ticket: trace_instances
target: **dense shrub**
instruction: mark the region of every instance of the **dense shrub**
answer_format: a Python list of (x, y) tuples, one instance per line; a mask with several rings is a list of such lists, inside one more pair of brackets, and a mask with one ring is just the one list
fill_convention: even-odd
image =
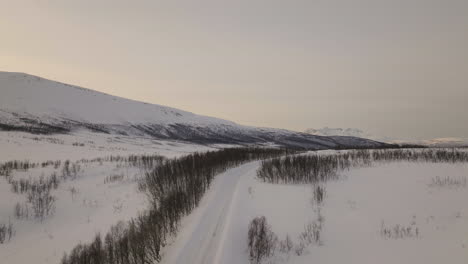
[(257, 172), (258, 178), (271, 183), (316, 183), (328, 180), (332, 178), (336, 178), (336, 173), (338, 169), (348, 168), (351, 165), (343, 159), (339, 159), (338, 156), (328, 155), (301, 155), (297, 156), (290, 156), (283, 158), (276, 158), (271, 160), (263, 161), (261, 166)]
[(412, 150), (396, 149), (394, 150), (356, 150), (330, 155), (323, 155), (317, 154), (290, 156), (263, 161), (261, 166), (257, 172), (258, 178), (271, 183), (291, 183), (295, 184), (324, 182), (330, 180), (337, 179), (338, 172), (354, 167), (370, 166), (375, 162), (390, 162), (403, 161), (412, 162), (451, 163), (468, 162), (468, 152), (455, 149), (435, 149)]
[[(267, 222), (266, 218), (263, 216), (257, 217), (252, 220), (249, 226), (248, 235), (248, 247), (250, 262), (254, 264), (258, 264), (264, 259), (273, 256), (278, 243), (277, 236), (273, 232)], [(290, 246), (289, 243), (286, 247)], [(288, 241), (287, 243), (291, 242), (292, 241)]]

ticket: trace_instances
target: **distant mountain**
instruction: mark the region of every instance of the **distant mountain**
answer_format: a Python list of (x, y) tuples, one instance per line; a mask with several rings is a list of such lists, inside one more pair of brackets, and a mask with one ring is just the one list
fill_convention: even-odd
[(396, 144), (414, 144), (426, 146), (431, 147), (439, 147), (443, 148), (460, 147), (468, 147), (468, 139), (458, 138), (433, 138), (435, 139), (419, 140), (394, 140), (389, 143)]
[(307, 129), (303, 132), (313, 135), (334, 137), (332, 136), (349, 136), (369, 139), (381, 142), (392, 144), (396, 144), (403, 145), (403, 144), (418, 145), (433, 147), (464, 147), (468, 146), (468, 139), (456, 138), (439, 138), (423, 140), (400, 139), (385, 137), (380, 137), (372, 135), (361, 130), (356, 128), (333, 128), (326, 127), (319, 129)]
[(304, 131), (306, 133), (314, 135), (327, 136), (348, 136), (364, 138), (372, 138), (372, 136), (359, 129), (353, 128), (335, 128), (323, 127), (325, 128), (317, 129), (313, 129), (311, 128)]
[(279, 129), (250, 127), (237, 124), (233, 122), (217, 118), (199, 115), (169, 107), (130, 100), (79, 87), (66, 84), (22, 73), (0, 72), (0, 130), (9, 131), (22, 131), (41, 134), (68, 133), (75, 133), (81, 130), (85, 130), (101, 133), (151, 137), (157, 139), (184, 141), (200, 144), (247, 144), (274, 145), (312, 149), (344, 148), (359, 147), (380, 147), (388, 145), (376, 141), (352, 137), (326, 137)]

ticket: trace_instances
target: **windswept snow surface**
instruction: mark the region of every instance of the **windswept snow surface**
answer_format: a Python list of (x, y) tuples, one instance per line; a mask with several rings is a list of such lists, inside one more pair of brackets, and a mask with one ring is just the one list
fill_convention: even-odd
[[(463, 179), (468, 177), (468, 164), (451, 164), (411, 163), (403, 162), (378, 164), (365, 168), (353, 169), (342, 173), (339, 180), (330, 182), (324, 185), (326, 192), (324, 203), (318, 207), (312, 203), (312, 185), (288, 185), (263, 183), (256, 179), (256, 170), (260, 162), (253, 162), (230, 170), (217, 177), (209, 192), (203, 199), (200, 207), (184, 220), (180, 234), (174, 242), (166, 249), (163, 263), (226, 264), (249, 263), (247, 248), (247, 235), (249, 222), (256, 216), (265, 216), (280, 240), (289, 235), (295, 245), (299, 242), (298, 238), (305, 225), (318, 218), (318, 209), (324, 220), (321, 235), (321, 244), (308, 245), (300, 256), (293, 250), (286, 255), (276, 250), (276, 255), (263, 263), (295, 263), (299, 264), (322, 263), (331, 263), (434, 264), (446, 263), (457, 264), (465, 264), (468, 256), (468, 186), (431, 186), (432, 179), (436, 177), (449, 177), (453, 179)], [(412, 228), (412, 237), (389, 238), (382, 235), (382, 226), (392, 229), (396, 226)], [(414, 235), (417, 227), (418, 236)]]

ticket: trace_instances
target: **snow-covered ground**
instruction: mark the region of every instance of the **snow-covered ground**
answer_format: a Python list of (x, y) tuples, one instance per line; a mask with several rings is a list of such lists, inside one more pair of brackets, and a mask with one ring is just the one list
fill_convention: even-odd
[(85, 158), (89, 159), (114, 155), (149, 154), (156, 154), (168, 157), (173, 157), (198, 151), (204, 151), (213, 150), (218, 147), (229, 147), (229, 145), (216, 145), (206, 146), (174, 141), (156, 140), (151, 138), (145, 137), (114, 135), (84, 131), (76, 132), (71, 134), (37, 135), (20, 132), (10, 132), (0, 131), (0, 162), (15, 160), (25, 160), (41, 162), (48, 160), (77, 160)]
[[(16, 170), (11, 171), (11, 179), (18, 181), (22, 179), (36, 181), (42, 176), (48, 180), (54, 172), (60, 180), (57, 190), (51, 190), (51, 195), (55, 198), (54, 213), (42, 220), (33, 217), (18, 219), (15, 215), (15, 205), (25, 206), (28, 193), (14, 193), (7, 177), (0, 175), (0, 225), (12, 223), (15, 234), (10, 241), (0, 245), (0, 263), (12, 264), (36, 263), (41, 264), (58, 263), (65, 252), (69, 251), (80, 242), (87, 242), (92, 240), (96, 233), (105, 234), (111, 226), (137, 216), (139, 212), (147, 208), (147, 197), (137, 190), (137, 180), (145, 171), (139, 168), (120, 162), (111, 161), (77, 162), (82, 159), (104, 158), (109, 156), (148, 155), (158, 155), (170, 158), (199, 151), (213, 150), (218, 147), (227, 147), (227, 145), (210, 147), (173, 141), (164, 141), (143, 137), (132, 137), (94, 133), (83, 131), (65, 135), (36, 135), (18, 132), (0, 132), (0, 164), (13, 160), (34, 162), (61, 161), (60, 165), (56, 168), (52, 165), (45, 167), (40, 166), (26, 171)], [(61, 178), (65, 160), (70, 160), (71, 164), (79, 164), (80, 170), (76, 177)], [(112, 176), (116, 177), (114, 181), (108, 179)], [(29, 204), (29, 215), (33, 214)]]
[[(277, 250), (276, 256), (264, 263), (404, 263), (413, 264), (466, 263), (468, 256), (468, 186), (463, 183), (468, 176), (468, 164), (453, 164), (411, 163), (401, 162), (377, 164), (371, 167), (352, 169), (341, 174), (340, 180), (329, 182), (323, 186), (326, 190), (325, 200), (320, 206), (313, 202), (313, 188), (309, 185), (287, 185), (263, 183), (256, 179), (256, 170), (260, 163), (253, 162), (231, 170), (219, 176), (199, 207), (185, 221), (180, 234), (176, 241), (167, 248), (163, 263), (217, 263), (230, 264), (249, 263), (247, 248), (247, 235), (249, 222), (256, 216), (265, 216), (280, 240), (289, 235), (295, 245), (299, 243), (298, 237), (308, 223), (317, 222), (320, 214), (322, 226), (320, 243), (308, 245), (299, 257), (294, 249), (289, 253), (281, 253)], [(433, 182), (437, 177), (461, 180), (461, 184), (448, 186), (434, 185)], [(402, 228), (406, 228), (405, 233), (400, 232)], [(398, 235), (395, 230), (398, 225)]]
[[(288, 235), (297, 247), (299, 236), (307, 224), (321, 222), (320, 243), (310, 243), (299, 256), (294, 248), (288, 253), (277, 252), (267, 263), (391, 263), (426, 264), (448, 262), (452, 264), (465, 263), (468, 258), (468, 164), (388, 162), (341, 172), (339, 179), (322, 184), (327, 192), (322, 204), (313, 203), (313, 187), (309, 185), (292, 185), (263, 183), (255, 177), (261, 162), (255, 161), (229, 170), (217, 176), (198, 207), (188, 216), (183, 219), (179, 233), (163, 250), (163, 263), (217, 263), (230, 264), (249, 263), (247, 248), (248, 225), (254, 217), (265, 216), (280, 241)], [(4, 176), (0, 176), (0, 224), (12, 222), (16, 233), (11, 240), (0, 246), (0, 263), (16, 264), (29, 263), (58, 263), (65, 252), (69, 252), (78, 242), (90, 242), (96, 233), (105, 234), (111, 226), (136, 216), (147, 207), (147, 197), (137, 190), (137, 180), (145, 170), (122, 162), (95, 161), (75, 163), (81, 165), (77, 176), (61, 180), (59, 187), (50, 192), (56, 198), (54, 214), (42, 219), (18, 219), (15, 215), (16, 204), (26, 204), (26, 194), (12, 193), (12, 186)], [(63, 160), (70, 159), (73, 163), (84, 158), (89, 159), (111, 155), (154, 154), (172, 157), (196, 151), (205, 151), (214, 148), (168, 141), (155, 141), (151, 139), (88, 133), (54, 136), (40, 136), (23, 133), (1, 132), (0, 137), (1, 150), (11, 148), (11, 152), (1, 152), (1, 162), (15, 159), (36, 161), (61, 160), (61, 166), (36, 167), (25, 171), (16, 170), (11, 173), (14, 180), (47, 178), (54, 173), (63, 175)], [(433, 182), (447, 177), (457, 183), (445, 186)], [(395, 233), (396, 227), (410, 229), (408, 233)], [(337, 151), (327, 150), (319, 153), (332, 154)], [(115, 176), (115, 180), (109, 180), (109, 176)], [(44, 147), (48, 150), (41, 156)]]
[[(146, 196), (138, 191), (136, 181), (141, 174), (140, 169), (129, 166), (123, 166), (113, 162), (80, 163), (80, 170), (76, 176), (61, 181), (57, 189), (51, 191), (51, 195), (55, 197), (55, 209), (53, 214), (42, 219), (35, 219), (30, 205), (28, 210), (31, 217), (19, 219), (15, 216), (15, 205), (26, 206), (26, 194), (12, 193), (12, 187), (5, 177), (0, 177), (0, 222), (11, 222), (15, 231), (13, 238), (5, 244), (0, 245), (0, 263), (16, 264), (29, 263), (58, 263), (65, 252), (69, 252), (77, 243), (90, 241), (96, 233), (106, 231), (120, 220), (127, 220), (137, 215), (139, 211), (146, 209), (147, 205)], [(41, 175), (47, 178), (54, 172), (60, 175), (62, 167), (55, 169), (51, 166), (47, 168), (36, 168), (25, 171), (16, 171), (12, 173), (14, 180), (27, 179), (38, 179)], [(116, 176), (117, 180), (110, 182), (108, 176)]]

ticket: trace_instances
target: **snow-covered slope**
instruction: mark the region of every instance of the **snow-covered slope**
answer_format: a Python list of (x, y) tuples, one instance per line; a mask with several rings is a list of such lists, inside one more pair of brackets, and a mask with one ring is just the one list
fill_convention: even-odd
[(211, 124), (234, 125), (234, 123), (219, 119), (206, 117), (167, 107), (138, 102), (113, 96), (87, 89), (48, 80), (38, 77), (20, 73), (12, 73), (0, 72), (0, 80), (2, 95), (0, 99), (1, 108), (10, 112), (27, 115), (32, 114), (45, 120), (49, 118), (67, 119), (98, 124), (125, 124), (130, 122), (134, 124), (156, 122), (160, 124), (187, 123), (204, 125)]
[(350, 137), (342, 138), (331, 138), (284, 130), (243, 126), (230, 121), (198, 115), (188, 112), (168, 107), (140, 102), (122, 98), (22, 73), (0, 72), (0, 130), (46, 134), (57, 133), (69, 133), (84, 129), (102, 133), (135, 136), (144, 136), (159, 139), (177, 140), (205, 144), (267, 144), (314, 149), (354, 147), (374, 147), (383, 146), (382, 143)]

